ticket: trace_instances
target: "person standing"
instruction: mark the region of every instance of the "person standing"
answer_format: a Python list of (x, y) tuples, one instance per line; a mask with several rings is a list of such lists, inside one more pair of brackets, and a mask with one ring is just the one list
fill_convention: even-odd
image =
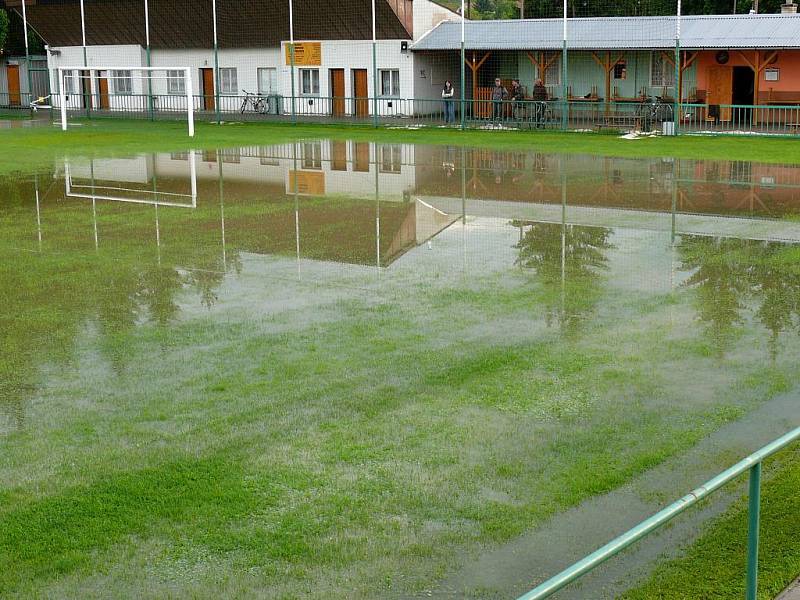
[(496, 78), (494, 84), (491, 97), (493, 105), (493, 109), (492, 120), (494, 121), (503, 119), (504, 102), (508, 96), (508, 92), (499, 78)]
[(452, 84), (449, 80), (445, 81), (441, 96), (442, 96), (444, 107), (444, 117), (445, 123), (455, 122), (454, 99), (454, 89)]

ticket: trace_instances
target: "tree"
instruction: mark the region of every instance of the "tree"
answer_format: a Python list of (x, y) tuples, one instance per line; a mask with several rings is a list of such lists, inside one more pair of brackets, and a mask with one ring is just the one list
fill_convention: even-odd
[(6, 11), (0, 8), (0, 54), (2, 54), (5, 44), (9, 28), (9, 19), (8, 15)]

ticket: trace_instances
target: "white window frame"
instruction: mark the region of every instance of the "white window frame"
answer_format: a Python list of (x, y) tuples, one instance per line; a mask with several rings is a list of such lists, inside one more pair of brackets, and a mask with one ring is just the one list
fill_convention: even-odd
[(301, 95), (306, 96), (320, 96), (320, 69), (316, 68), (304, 68), (299, 70), (300, 72), (300, 83)]
[(129, 70), (113, 70), (111, 73), (113, 84), (113, 90), (115, 95), (122, 96), (129, 96), (133, 95), (133, 83), (132, 72)]
[[(257, 82), (259, 95), (266, 96), (278, 93), (277, 72), (277, 68), (273, 67), (259, 67), (257, 70)], [(269, 89), (262, 89), (262, 73), (268, 73)]]
[(321, 142), (305, 142), (302, 147), (302, 168), (307, 169), (322, 170), (322, 146)]
[(167, 95), (186, 95), (185, 80), (185, 72), (178, 70), (166, 70), (167, 80)]
[[(65, 95), (70, 95), (76, 93), (76, 86), (75, 71), (69, 70), (71, 71), (63, 71), (63, 85), (64, 89), (63, 91)], [(60, 81), (58, 85), (61, 85)]]
[(221, 67), (219, 70), (219, 80), (220, 94), (231, 95), (238, 95), (239, 91), (238, 86), (238, 72), (236, 67)]
[[(652, 51), (650, 61), (650, 87), (674, 87), (674, 66), (671, 66), (661, 51)], [(658, 59), (661, 65), (661, 78), (657, 81), (655, 78), (655, 71), (654, 67)]]
[(397, 174), (401, 173), (403, 160), (402, 153), (402, 144), (383, 144), (379, 146), (379, 172), (384, 173)]
[[(379, 69), (380, 96), (386, 98), (400, 98), (400, 73), (399, 69)], [(385, 93), (385, 85), (387, 76), (388, 78), (389, 93)]]

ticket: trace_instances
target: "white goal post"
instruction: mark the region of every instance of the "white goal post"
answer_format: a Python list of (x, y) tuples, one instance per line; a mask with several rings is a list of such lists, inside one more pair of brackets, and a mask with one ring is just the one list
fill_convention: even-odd
[[(128, 83), (132, 78), (132, 73), (141, 74), (151, 87), (153, 80), (176, 80), (175, 73), (181, 73), (184, 91), (181, 95), (185, 98), (188, 123), (188, 132), (190, 137), (194, 137), (195, 130), (194, 123), (194, 103), (191, 72), (191, 67), (183, 67), (99, 66), (58, 66), (57, 70), (58, 94), (62, 130), (66, 132), (68, 125), (68, 95), (82, 96), (82, 92), (72, 89), (72, 82), (78, 72), (77, 79), (89, 79), (90, 90), (101, 79), (109, 81), (124, 80)], [(115, 73), (126, 73), (131, 74), (125, 76), (111, 75)], [(163, 73), (158, 77), (153, 77), (153, 73)], [(89, 95), (99, 95), (99, 92), (93, 91)], [(132, 95), (132, 88), (126, 95)]]

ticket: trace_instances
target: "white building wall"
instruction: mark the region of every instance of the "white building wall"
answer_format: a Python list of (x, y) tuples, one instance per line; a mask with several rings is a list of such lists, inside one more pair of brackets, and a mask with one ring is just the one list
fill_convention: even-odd
[[(106, 46), (86, 46), (86, 64), (89, 68), (96, 67), (106, 67), (123, 69), (146, 66), (144, 49), (137, 45), (110, 45)], [(48, 55), (48, 67), (50, 71), (50, 88), (54, 96), (54, 106), (60, 107), (59, 93), (61, 88), (56, 69), (84, 65), (83, 47), (79, 46), (52, 48)], [(114, 94), (114, 81), (109, 79), (109, 101), (111, 109), (122, 110), (144, 110), (148, 105), (143, 95), (147, 89), (146, 80), (139, 74), (132, 74), (132, 96), (123, 96)], [(82, 93), (82, 78), (80, 70), (73, 70), (74, 93), (67, 95), (67, 109), (84, 109), (86, 101)], [(99, 77), (110, 77), (108, 73), (94, 72), (90, 77), (91, 101), (96, 108), (99, 101)]]
[[(368, 97), (374, 97), (375, 81), (373, 74), (372, 51), (372, 41), (321, 41), (322, 60), (320, 66), (307, 67), (299, 66), (295, 67), (295, 80), (296, 110), (298, 114), (323, 116), (332, 114), (330, 69), (345, 69), (345, 114), (352, 115), (355, 111), (354, 70), (362, 69), (367, 71)], [(379, 88), (378, 115), (400, 115), (413, 113), (413, 106), (411, 100), (413, 89), (413, 58), (409, 51), (402, 52), (402, 40), (381, 40), (376, 43), (377, 65), (378, 70), (398, 70), (400, 79), (399, 97), (381, 97)], [(318, 69), (320, 76), (320, 85), (319, 94), (302, 97), (300, 70), (305, 68)], [(281, 50), (284, 59), (279, 78), (281, 88), (290, 96), (292, 87), (291, 66), (285, 64), (286, 41)], [(284, 110), (288, 113), (291, 109), (291, 102), (287, 97), (284, 101)], [(368, 111), (371, 116), (374, 112), (374, 104), (370, 99)]]
[(414, 41), (418, 40), (425, 35), (440, 23), (445, 20), (459, 20), (460, 16), (456, 13), (440, 5), (428, 0), (415, 0), (413, 4), (413, 19)]

